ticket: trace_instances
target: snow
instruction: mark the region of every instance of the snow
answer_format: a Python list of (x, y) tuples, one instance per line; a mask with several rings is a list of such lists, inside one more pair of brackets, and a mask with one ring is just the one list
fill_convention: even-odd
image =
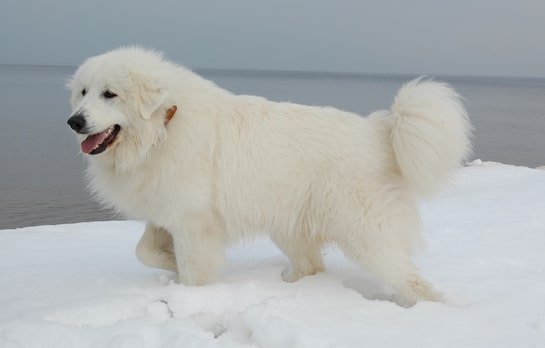
[(281, 281), (280, 274), (288, 260), (266, 239), (234, 246), (228, 250), (228, 263), (215, 284), (199, 287), (188, 287), (173, 283), (173, 274), (144, 267), (136, 259), (133, 250), (144, 227), (142, 222), (106, 222), (34, 227), (0, 231), (0, 347), (364, 347), (514, 347), (545, 346), (545, 170), (476, 161), (458, 172), (453, 183), (436, 198), (421, 205), (427, 249), (417, 258), (423, 273), (447, 297), (447, 303), (422, 302), (410, 308), (402, 308), (388, 301), (391, 292), (362, 269), (348, 261), (335, 249), (324, 249), (327, 272), (290, 284)]

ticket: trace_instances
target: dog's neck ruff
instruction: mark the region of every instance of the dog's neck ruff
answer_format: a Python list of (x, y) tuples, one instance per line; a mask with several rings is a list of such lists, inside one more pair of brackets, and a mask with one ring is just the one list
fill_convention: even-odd
[(174, 117), (177, 110), (177, 106), (176, 105), (172, 105), (166, 112), (166, 117), (165, 115), (164, 125), (166, 126), (171, 120)]

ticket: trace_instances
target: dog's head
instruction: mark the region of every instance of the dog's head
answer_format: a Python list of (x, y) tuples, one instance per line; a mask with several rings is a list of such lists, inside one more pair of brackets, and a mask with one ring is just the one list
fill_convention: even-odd
[[(68, 120), (69, 126), (76, 132), (81, 143), (81, 152), (95, 158), (111, 157), (117, 162), (132, 162), (144, 158), (150, 149), (164, 140), (166, 136), (165, 118), (172, 103), (169, 104), (169, 99), (167, 83), (170, 63), (164, 60), (160, 54), (135, 47), (115, 50), (89, 59), (80, 66), (67, 84), (71, 92), (70, 100), (72, 108), (72, 114)], [(126, 167), (121, 163), (116, 163), (116, 167)]]

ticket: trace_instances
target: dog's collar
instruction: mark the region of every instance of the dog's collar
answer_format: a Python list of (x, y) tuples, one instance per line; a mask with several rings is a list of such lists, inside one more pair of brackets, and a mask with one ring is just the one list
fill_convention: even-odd
[(170, 122), (173, 117), (174, 117), (177, 110), (177, 107), (178, 106), (174, 105), (167, 109), (165, 118), (164, 123), (165, 126)]

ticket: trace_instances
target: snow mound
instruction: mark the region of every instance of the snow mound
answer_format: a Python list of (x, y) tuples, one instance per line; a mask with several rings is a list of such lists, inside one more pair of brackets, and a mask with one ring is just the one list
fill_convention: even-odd
[(140, 266), (132, 251), (144, 227), (140, 222), (107, 222), (35, 227), (0, 231), (0, 347), (358, 347), (424, 347), (513, 347), (545, 345), (545, 232), (545, 171), (493, 163), (475, 161), (459, 171), (451, 184), (437, 198), (421, 205), (427, 249), (418, 259), (423, 273), (447, 298), (447, 304), (421, 302), (407, 310), (387, 301), (392, 293), (370, 275), (348, 261), (335, 249), (324, 249), (327, 271), (291, 284), (282, 282), (279, 274), (288, 261), (267, 239), (234, 246), (228, 250), (228, 263), (217, 283), (201, 287), (189, 287), (173, 283), (173, 274)]

